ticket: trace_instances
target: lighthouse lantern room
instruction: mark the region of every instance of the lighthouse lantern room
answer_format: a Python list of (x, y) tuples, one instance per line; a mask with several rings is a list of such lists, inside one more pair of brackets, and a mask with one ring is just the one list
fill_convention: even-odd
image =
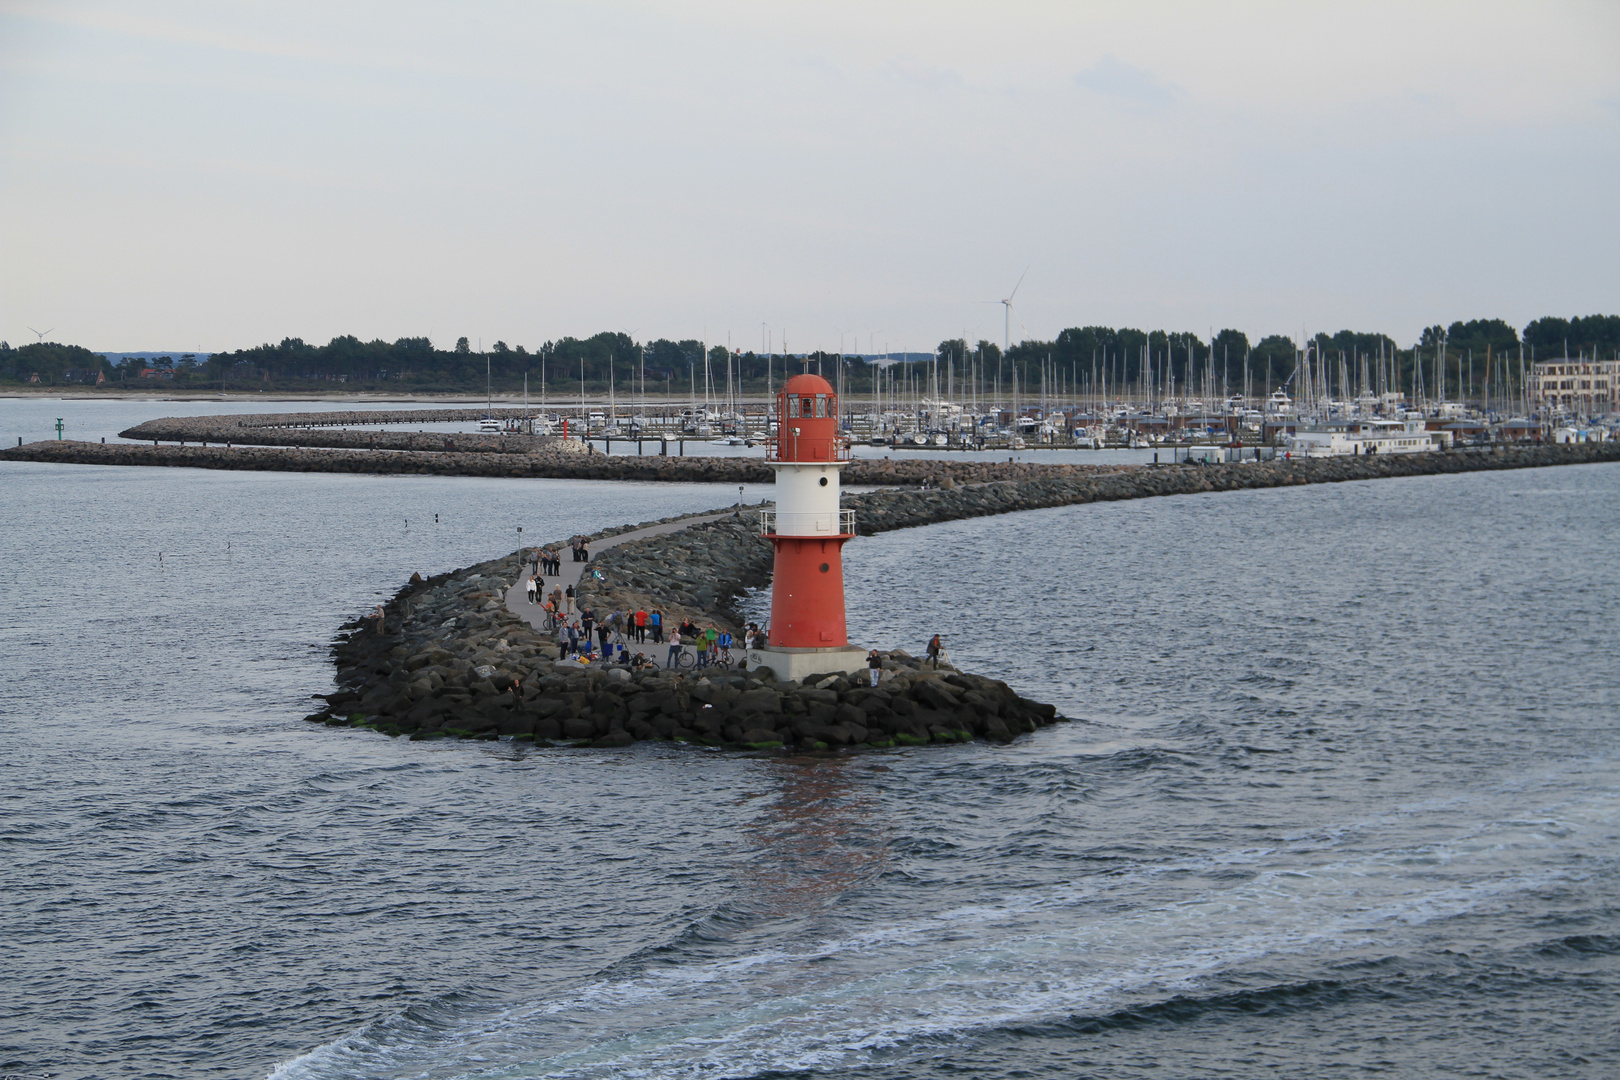
[(762, 514), (762, 533), (774, 546), (774, 566), (768, 646), (747, 651), (750, 667), (769, 668), (778, 680), (795, 680), (814, 673), (849, 672), (864, 666), (866, 653), (847, 641), (841, 555), (843, 545), (855, 536), (853, 511), (840, 509), (840, 473), (849, 460), (848, 442), (838, 432), (838, 398), (831, 383), (808, 372), (789, 379), (776, 399), (776, 438), (767, 447), (767, 460), (775, 472), (776, 505)]

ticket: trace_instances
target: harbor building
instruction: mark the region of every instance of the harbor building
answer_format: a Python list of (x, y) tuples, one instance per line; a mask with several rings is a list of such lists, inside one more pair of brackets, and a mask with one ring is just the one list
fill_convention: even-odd
[(1601, 361), (1582, 358), (1575, 360), (1565, 359), (1534, 362), (1528, 382), (1530, 399), (1535, 406), (1593, 415), (1620, 412), (1620, 360)]

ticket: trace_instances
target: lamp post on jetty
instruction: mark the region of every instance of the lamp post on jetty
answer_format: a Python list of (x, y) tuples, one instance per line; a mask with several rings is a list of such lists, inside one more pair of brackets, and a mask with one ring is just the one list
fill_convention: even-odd
[(776, 506), (761, 514), (761, 532), (775, 547), (771, 615), (767, 647), (747, 650), (750, 667), (770, 669), (779, 680), (798, 680), (809, 674), (853, 671), (865, 665), (866, 652), (848, 645), (841, 557), (842, 546), (855, 536), (853, 511), (839, 509), (840, 473), (849, 460), (849, 446), (837, 431), (838, 398), (831, 384), (819, 376), (806, 373), (790, 378), (776, 397), (777, 436), (767, 447), (767, 461), (775, 471)]

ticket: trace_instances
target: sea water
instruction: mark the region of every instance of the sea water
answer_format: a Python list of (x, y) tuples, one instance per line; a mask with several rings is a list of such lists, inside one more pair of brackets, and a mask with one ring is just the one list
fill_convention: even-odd
[(5, 682), (0, 718), (0, 1073), (61, 1077), (668, 1077), (1613, 1076), (1620, 1006), (1620, 769), (1617, 765), (1620, 466), (1602, 465), (1165, 498), (1030, 512), (861, 538), (847, 547), (851, 639), (916, 651), (937, 631), (958, 665), (1004, 679), (1072, 719), (1016, 742), (831, 755), (744, 755), (643, 743), (627, 750), (538, 750), (516, 743), (419, 743), (301, 721), (332, 676), (326, 647), (338, 625), (378, 603), (409, 576), (467, 565), (531, 541), (730, 502), (735, 489), (676, 485), (214, 472), (0, 463), (0, 646)]

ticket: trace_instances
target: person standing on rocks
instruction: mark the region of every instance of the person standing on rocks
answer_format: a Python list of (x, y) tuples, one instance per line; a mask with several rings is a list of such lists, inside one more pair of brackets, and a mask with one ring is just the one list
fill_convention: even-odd
[(660, 610), (654, 609), (649, 615), (648, 620), (653, 636), (654, 644), (663, 643), (662, 622), (662, 615)]
[(668, 653), (665, 665), (666, 669), (674, 667), (678, 664), (682, 651), (681, 634), (677, 630), (670, 635)]
[(634, 616), (635, 643), (642, 644), (646, 643), (647, 631), (648, 613), (644, 608), (637, 610)]
[(940, 635), (936, 634), (929, 640), (926, 649), (926, 657), (932, 668), (937, 670), (940, 658), (943, 651)]
[(882, 666), (882, 661), (877, 650), (873, 649), (869, 653), (867, 660), (871, 687), (876, 687), (879, 682)]

